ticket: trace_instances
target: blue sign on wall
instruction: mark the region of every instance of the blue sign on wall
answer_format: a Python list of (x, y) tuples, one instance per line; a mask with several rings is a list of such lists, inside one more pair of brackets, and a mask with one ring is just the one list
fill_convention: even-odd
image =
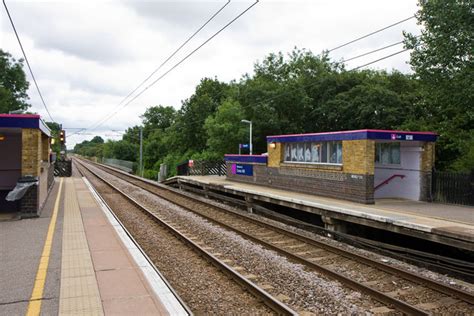
[(249, 144), (239, 144), (241, 149), (249, 149)]
[(232, 164), (232, 174), (249, 176), (253, 176), (253, 165), (234, 164)]

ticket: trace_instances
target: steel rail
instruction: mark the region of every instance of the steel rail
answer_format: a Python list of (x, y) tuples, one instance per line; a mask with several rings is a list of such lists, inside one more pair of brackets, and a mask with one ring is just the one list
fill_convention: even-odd
[[(474, 305), (474, 295), (466, 291), (444, 284), (438, 282), (414, 273), (391, 266), (382, 262), (376, 261), (352, 252), (338, 248), (334, 246), (320, 242), (310, 238), (283, 228), (272, 225), (255, 218), (251, 218), (247, 216), (216, 205), (210, 204), (200, 198), (190, 196), (171, 188), (159, 185), (150, 181), (145, 180), (132, 175), (126, 174), (111, 167), (98, 164), (99, 166), (146, 184), (154, 186), (157, 190), (165, 190), (200, 203), (205, 206), (215, 208), (225, 212), (230, 213), (251, 222), (257, 223), (269, 229), (278, 231), (283, 234), (306, 243), (319, 247), (350, 259), (355, 260), (388, 273), (421, 285), (449, 296), (453, 296), (470, 304)], [(177, 204), (186, 209), (194, 213), (195, 211), (168, 198), (161, 196), (160, 197), (170, 202)], [(200, 213), (198, 214), (217, 223), (221, 223), (216, 220)], [(228, 228), (239, 233), (247, 235), (246, 233), (231, 227)], [(158, 194), (149, 189), (141, 187), (151, 193)], [(256, 242), (267, 243), (257, 239)], [(268, 247), (274, 247), (272, 244)], [(301, 260), (296, 257), (295, 260)], [(313, 264), (311, 261), (307, 261)]]
[[(110, 212), (110, 213), (115, 219), (119, 224), (126, 234), (145, 258), (153, 269), (160, 277), (165, 284), (181, 305), (188, 315), (192, 316), (194, 315), (192, 311), (189, 307), (174, 289), (165, 277), (161, 273), (153, 262), (125, 226), (115, 213), (113, 213), (112, 209), (105, 200), (99, 193), (91, 184), (90, 188), (94, 191), (93, 192), (100, 200)], [(78, 167), (77, 169), (81, 176), (85, 177), (84, 173)]]
[[(457, 259), (432, 254), (412, 249), (395, 246), (393, 245), (335, 231), (303, 222), (289, 217), (275, 214), (275, 212), (259, 205), (253, 205), (253, 208), (261, 213), (266, 214), (268, 218), (273, 218), (274, 220), (281, 221), (291, 226), (299, 227), (304, 226), (303, 230), (316, 230), (317, 234), (324, 235), (331, 234), (347, 243), (360, 248), (367, 248), (396, 259), (408, 261), (419, 265), (428, 267), (443, 274), (449, 272), (454, 275), (457, 275), (468, 280), (474, 280), (474, 264)], [(246, 203), (244, 201), (209, 191), (186, 186), (184, 190), (182, 189), (177, 192), (187, 194), (190, 192), (199, 195), (207, 194), (208, 196), (240, 206), (245, 207)], [(177, 190), (171, 187), (170, 190)]]
[[(231, 226), (206, 215), (197, 212), (186, 206), (161, 196), (160, 197), (181, 207), (191, 212), (198, 214), (206, 219), (227, 229), (235, 232), (254, 242), (255, 242), (286, 256), (294, 261), (309, 267), (346, 285), (355, 290), (363, 292), (370, 295), (373, 298), (389, 306), (393, 306), (400, 311), (412, 315), (430, 315), (427, 313), (411, 305), (369, 287), (323, 266), (305, 259), (282, 248), (260, 239), (248, 233)], [(157, 193), (143, 188), (149, 192), (156, 194)]]
[(81, 163), (80, 164), (92, 174), (117, 192), (156, 222), (167, 229), (177, 238), (182, 241), (213, 265), (253, 295), (276, 313), (280, 315), (297, 315), (297, 313), (276, 299), (252, 282), (213, 255), (185, 236), (173, 227), (161, 219), (155, 214), (130, 196), (106, 180), (88, 167)]

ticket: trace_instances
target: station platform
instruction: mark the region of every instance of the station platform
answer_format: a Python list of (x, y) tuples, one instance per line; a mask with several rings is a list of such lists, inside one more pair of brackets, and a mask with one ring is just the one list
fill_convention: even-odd
[(0, 222), (0, 315), (184, 315), (188, 314), (178, 298), (161, 275), (148, 261), (114, 216), (106, 207), (85, 179), (78, 177), (57, 179), (39, 218)]
[(394, 199), (377, 199), (374, 205), (368, 205), (347, 201), (255, 185), (227, 180), (225, 176), (177, 176), (166, 180), (166, 184), (178, 186), (192, 191), (196, 186), (211, 195), (215, 192), (236, 195), (244, 198), (248, 207), (252, 208), (252, 201), (268, 202), (320, 215), (329, 229), (337, 229), (337, 222), (353, 223), (407, 235), (472, 251), (474, 250), (474, 207), (462, 206)]

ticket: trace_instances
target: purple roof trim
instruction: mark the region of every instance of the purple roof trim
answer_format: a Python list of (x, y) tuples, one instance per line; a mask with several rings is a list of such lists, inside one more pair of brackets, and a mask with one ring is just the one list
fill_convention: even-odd
[(27, 114), (0, 114), (0, 127), (5, 128), (24, 128), (39, 129), (45, 134), (49, 137), (51, 136), (51, 132), (45, 122), (41, 119), (39, 115)]
[(224, 158), (225, 162), (232, 162), (253, 163), (261, 163), (266, 164), (267, 162), (267, 156), (257, 155), (238, 155), (226, 154)]
[(432, 132), (413, 132), (407, 131), (385, 130), (377, 130), (367, 129), (365, 130), (357, 130), (333, 132), (321, 133), (299, 134), (268, 136), (267, 137), (267, 142), (299, 142), (322, 141), (358, 140), (362, 139), (385, 140), (412, 141), (420, 141), (435, 142), (438, 135)]

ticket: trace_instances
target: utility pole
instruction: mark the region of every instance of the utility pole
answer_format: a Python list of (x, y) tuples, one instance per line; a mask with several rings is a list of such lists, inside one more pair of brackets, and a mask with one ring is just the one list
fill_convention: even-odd
[(253, 153), (252, 135), (252, 123), (250, 120), (250, 142), (249, 147), (250, 155), (254, 154)]
[(249, 142), (249, 153), (251, 156), (253, 151), (252, 136), (252, 121), (246, 120), (242, 119), (244, 120), (241, 120), (242, 123), (245, 123), (249, 124), (250, 131), (249, 135), (250, 133)]
[(144, 170), (143, 167), (143, 127), (140, 127), (140, 171), (139, 169), (141, 177), (143, 177)]

